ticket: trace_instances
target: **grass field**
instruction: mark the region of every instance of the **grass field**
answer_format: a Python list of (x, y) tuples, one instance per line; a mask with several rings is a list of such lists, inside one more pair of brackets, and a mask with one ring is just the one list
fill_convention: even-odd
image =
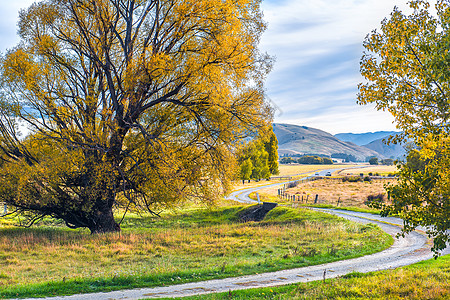
[(349, 168), (337, 172), (337, 175), (358, 175), (360, 174), (369, 175), (369, 173), (375, 174), (379, 174), (381, 176), (386, 176), (390, 174), (395, 174), (398, 170), (396, 166), (394, 165), (390, 166), (382, 165), (367, 165), (366, 167), (362, 168), (355, 169)]
[(308, 195), (311, 200), (315, 195), (319, 195), (319, 203), (330, 204), (337, 204), (339, 199), (339, 206), (347, 206), (366, 207), (364, 203), (369, 195), (386, 194), (384, 186), (390, 183), (394, 183), (396, 179), (388, 180), (383, 179), (379, 180), (373, 180), (369, 182), (361, 181), (363, 182), (344, 182), (340, 180), (326, 179), (313, 181), (299, 185), (296, 187), (288, 190), (289, 193), (294, 195), (307, 197)]
[(328, 279), (324, 282), (320, 281), (277, 287), (236, 291), (230, 293), (214, 294), (208, 295), (182, 298), (188, 300), (207, 300), (232, 299), (236, 300), (245, 299), (249, 300), (264, 299), (280, 300), (285, 299), (404, 299), (418, 300), (427, 299), (450, 299), (450, 255), (430, 260), (401, 268), (364, 274), (360, 273), (352, 273), (340, 278), (332, 279)]
[(35, 296), (101, 291), (147, 286), (155, 286), (257, 273), (324, 263), (367, 254), (382, 250), (392, 244), (392, 238), (381, 231), (376, 226), (351, 223), (333, 216), (312, 211), (279, 207), (270, 212), (264, 222), (238, 223), (238, 216), (244, 207), (235, 206), (210, 209), (185, 210), (175, 213), (165, 214), (162, 218), (129, 216), (125, 220), (120, 234), (91, 235), (83, 230), (71, 230), (57, 226), (43, 226), (28, 229), (16, 228), (4, 222), (0, 227), (0, 298)]
[[(346, 169), (354, 167), (359, 167), (362, 165), (356, 164), (344, 164), (322, 165), (310, 165), (288, 164), (280, 164), (279, 167), (280, 174), (272, 177), (288, 177), (292, 176), (296, 177), (301, 177), (314, 175), (314, 173), (322, 170), (331, 169), (337, 169), (339, 168)], [(272, 184), (273, 183), (278, 183), (282, 180), (278, 179), (270, 179), (272, 180), (267, 180), (253, 181), (242, 183), (242, 181), (238, 181), (234, 182), (233, 186), (233, 190), (238, 190), (255, 187)], [(305, 174), (301, 175), (298, 174)]]
[(280, 164), (279, 167), (280, 174), (276, 176), (291, 176), (304, 173), (313, 173), (317, 171), (329, 169), (337, 169), (339, 168), (346, 169), (354, 167), (358, 167), (362, 165), (358, 164), (344, 164), (322, 165), (312, 165), (292, 164)]
[[(397, 179), (376, 179), (369, 182), (344, 182), (339, 179), (330, 179), (327, 178), (298, 184), (296, 187), (286, 189), (286, 193), (290, 195), (295, 195), (297, 199), (303, 197), (305, 203), (308, 198), (308, 203), (312, 204), (315, 198), (315, 195), (318, 195), (318, 204), (325, 204), (338, 205), (339, 201), (339, 207), (357, 207), (366, 209), (368, 208), (364, 203), (369, 195), (386, 194), (384, 186), (390, 183), (394, 184)], [(281, 199), (277, 196), (279, 187), (269, 187), (258, 191), (261, 201), (281, 202), (286, 204), (288, 203), (292, 203), (292, 201)], [(250, 196), (254, 198), (256, 197), (253, 192)]]

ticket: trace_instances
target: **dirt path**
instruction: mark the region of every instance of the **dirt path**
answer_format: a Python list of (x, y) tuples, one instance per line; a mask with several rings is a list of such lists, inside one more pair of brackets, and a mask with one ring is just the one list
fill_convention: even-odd
[[(341, 261), (320, 265), (240, 277), (206, 281), (154, 288), (144, 288), (103, 293), (82, 294), (60, 297), (44, 298), (48, 300), (86, 300), (95, 299), (102, 300), (125, 299), (147, 299), (167, 297), (181, 297), (200, 294), (223, 292), (235, 290), (282, 285), (294, 283), (321, 280), (325, 277), (332, 278), (352, 272), (367, 272), (395, 268), (415, 263), (432, 257), (430, 242), (424, 234), (419, 232), (413, 232), (404, 238), (396, 239), (392, 247), (381, 252), (358, 258)], [(357, 212), (320, 209), (316, 209), (338, 215), (350, 220), (362, 223), (376, 223), (385, 231), (394, 236), (400, 231), (401, 220), (397, 218), (383, 218), (370, 214)], [(442, 254), (450, 254), (449, 248)]]

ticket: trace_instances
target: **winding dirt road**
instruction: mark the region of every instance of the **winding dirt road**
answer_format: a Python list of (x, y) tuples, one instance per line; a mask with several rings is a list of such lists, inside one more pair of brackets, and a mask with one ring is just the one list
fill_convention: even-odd
[[(250, 188), (240, 190), (233, 192), (229, 195), (226, 198), (226, 199), (242, 203), (246, 203), (251, 204), (257, 203), (258, 202), (250, 198), (249, 197), (250, 194), (256, 191), (267, 188), (277, 186), (281, 186), (287, 183), (286, 181), (282, 181), (282, 182)], [(340, 167), (339, 169), (335, 169), (317, 170), (316, 173), (319, 176), (325, 176), (325, 174), (329, 172), (333, 172), (338, 170), (342, 170)], [(307, 179), (312, 177), (314, 176), (305, 176), (307, 177), (300, 178), (295, 180), (295, 181), (299, 181)], [(310, 174), (315, 173), (313, 172), (309, 172), (300, 174), (292, 175), (295, 176)]]

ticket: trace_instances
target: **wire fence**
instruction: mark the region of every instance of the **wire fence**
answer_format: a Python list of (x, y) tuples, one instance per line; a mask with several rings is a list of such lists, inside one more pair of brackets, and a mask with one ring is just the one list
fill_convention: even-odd
[[(318, 180), (322, 178), (323, 177), (319, 177), (315, 176), (316, 177), (309, 177), (293, 181), (288, 182), (282, 186), (284, 187), (283, 188), (278, 189), (278, 196), (280, 199), (289, 200), (295, 202), (308, 203), (309, 197), (309, 195), (308, 194), (305, 198), (302, 194), (300, 199), (300, 195), (292, 195), (286, 192), (286, 189), (294, 188), (295, 187), (302, 183)], [(318, 195), (316, 195), (313, 201), (315, 202), (309, 202), (310, 203), (317, 203), (318, 201)]]
[(333, 201), (329, 199), (321, 198), (318, 194), (314, 194), (300, 195), (287, 193), (282, 190), (284, 189), (279, 189), (278, 192), (278, 197), (281, 199), (289, 201), (293, 204), (333, 204), (338, 206), (342, 204), (343, 202), (340, 197), (335, 201)]
[[(341, 199), (341, 197), (337, 195), (327, 196), (316, 194), (301, 194), (297, 193), (293, 194), (293, 192), (287, 190), (298, 186), (299, 184), (311, 181), (319, 180), (321, 179), (345, 181), (347, 177), (331, 177), (313, 176), (300, 180), (292, 181), (284, 184), (282, 188), (278, 189), (278, 198), (287, 201), (291, 202), (293, 205), (298, 204), (329, 204), (339, 206), (346, 206), (357, 203), (361, 204), (365, 203), (365, 199), (359, 199), (362, 197), (354, 196), (346, 196)], [(366, 177), (361, 177), (360, 181), (363, 181), (377, 179), (391, 179), (396, 178), (389, 176), (364, 176)], [(353, 176), (353, 178), (357, 178), (357, 176)]]

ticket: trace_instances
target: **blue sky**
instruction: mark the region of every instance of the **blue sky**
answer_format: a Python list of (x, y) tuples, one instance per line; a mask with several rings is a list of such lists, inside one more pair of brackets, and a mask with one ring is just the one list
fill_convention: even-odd
[(267, 94), (279, 110), (275, 116), (275, 122), (279, 122), (302, 125), (318, 128), (334, 134), (342, 132), (363, 132), (383, 130), (396, 130), (390, 113), (378, 111), (372, 106), (361, 106), (356, 104), (357, 84), (362, 81), (359, 71), (359, 63), (363, 50), (362, 43), (366, 35), (374, 29), (379, 27), (382, 19), (389, 16), (395, 5), (403, 9), (407, 9), (406, 0), (265, 0), (262, 5), (268, 26), (261, 43), (261, 48), (268, 53), (276, 56), (276, 63), (266, 82)]
[[(374, 106), (360, 106), (356, 104), (357, 85), (362, 79), (359, 74), (359, 61), (363, 51), (362, 44), (365, 36), (372, 30), (378, 27), (382, 19), (388, 16), (395, 5), (407, 9), (406, 0), (264, 0), (262, 6), (268, 27), (261, 40), (261, 50), (267, 52), (276, 58), (275, 65), (266, 82), (267, 95), (277, 109), (274, 122), (304, 125), (321, 129), (331, 133), (352, 132), (357, 133), (384, 130), (396, 130), (390, 113), (376, 111)], [(2, 0), (0, 6), (0, 49), (1, 53), (17, 44), (16, 27), (19, 9), (28, 7), (34, 0)]]

